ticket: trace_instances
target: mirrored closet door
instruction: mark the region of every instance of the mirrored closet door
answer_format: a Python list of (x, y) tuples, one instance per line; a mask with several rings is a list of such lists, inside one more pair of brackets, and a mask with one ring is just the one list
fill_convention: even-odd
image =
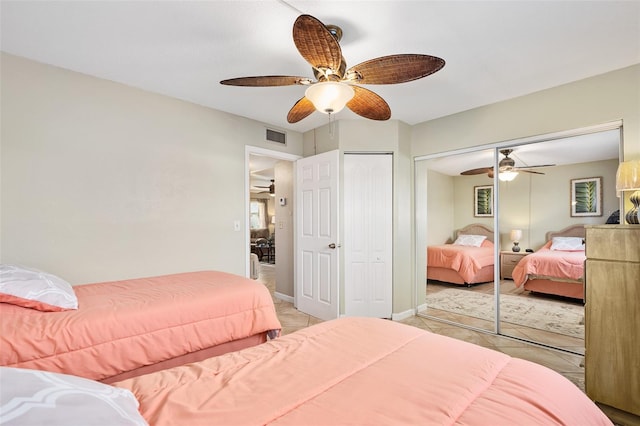
[(499, 199), (498, 210), (500, 238), (500, 333), (578, 353), (584, 353), (584, 244), (584, 224), (603, 224), (618, 208), (619, 202), (615, 192), (615, 175), (619, 160), (620, 142), (619, 129), (535, 143), (511, 146), (499, 149), (501, 159), (508, 158), (514, 160), (514, 175), (498, 181)]
[[(583, 238), (585, 224), (599, 224), (615, 220), (619, 204), (615, 189), (615, 175), (621, 151), (620, 128), (559, 138), (522, 142), (486, 149), (437, 155), (416, 161), (416, 224), (417, 276), (425, 283), (424, 294), (418, 289), (420, 315), (538, 343), (577, 353), (584, 353), (584, 319)], [(463, 258), (468, 253), (474, 253), (476, 266), (470, 268)], [(550, 262), (545, 268), (535, 269), (544, 262)], [(553, 265), (561, 257), (564, 266)]]
[(435, 318), (493, 332), (496, 327), (496, 307), (494, 273), (496, 260), (494, 244), (493, 179), (486, 173), (463, 176), (459, 174), (479, 161), (490, 169), (494, 163), (494, 150), (488, 150), (444, 156), (416, 163), (417, 191), (416, 204), (420, 210), (418, 229), (421, 234), (418, 249), (423, 258), (421, 268), (425, 283), (425, 307), (421, 313)]

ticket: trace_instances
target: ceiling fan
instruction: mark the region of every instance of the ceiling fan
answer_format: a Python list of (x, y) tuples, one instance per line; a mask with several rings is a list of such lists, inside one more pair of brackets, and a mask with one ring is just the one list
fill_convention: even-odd
[(346, 106), (355, 113), (366, 118), (376, 120), (388, 120), (391, 116), (390, 108), (384, 99), (370, 90), (363, 88), (358, 84), (396, 84), (423, 78), (440, 70), (446, 64), (443, 59), (429, 55), (417, 54), (399, 54), (380, 57), (366, 61), (347, 69), (339, 43), (343, 31), (337, 26), (325, 25), (315, 17), (305, 14), (298, 17), (293, 26), (293, 40), (300, 54), (312, 67), (316, 81), (306, 77), (288, 76), (263, 76), (234, 78), (220, 81), (224, 85), (258, 87), (266, 87), (296, 85), (308, 86), (304, 96), (294, 104), (287, 116), (288, 123), (295, 123), (307, 117), (316, 110), (328, 114), (337, 113)]
[[(268, 186), (258, 186), (256, 185), (253, 187), (258, 188), (268, 188), (269, 190), (269, 194), (271, 195), (275, 195), (275, 181), (274, 179), (270, 179), (271, 184)], [(264, 192), (266, 192), (265, 190)]]
[[(508, 156), (513, 152), (513, 149), (503, 149), (499, 152), (505, 156), (499, 163), (499, 179), (505, 181), (511, 181), (517, 176), (518, 172), (521, 172), (544, 175), (544, 173), (529, 169), (555, 166), (555, 164), (537, 165), (533, 166), (517, 167), (515, 165), (515, 160)], [(485, 167), (483, 168), (478, 168), (464, 171), (460, 175), (474, 175), (487, 173), (490, 178), (493, 178), (494, 174), (494, 167)]]

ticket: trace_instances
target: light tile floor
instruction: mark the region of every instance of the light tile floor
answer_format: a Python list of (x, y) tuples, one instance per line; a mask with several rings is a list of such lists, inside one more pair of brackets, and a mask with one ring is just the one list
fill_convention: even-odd
[[(584, 391), (584, 368), (580, 365), (583, 361), (583, 356), (538, 346), (524, 342), (497, 335), (480, 332), (434, 320), (417, 316), (413, 316), (400, 322), (436, 333), (469, 342), (543, 365), (556, 371), (569, 379)], [(303, 313), (294, 308), (293, 304), (274, 297), (274, 302), (278, 316), (283, 327), (282, 333), (287, 334), (323, 321)], [(273, 296), (275, 285), (275, 266), (262, 264), (259, 278), (270, 290)]]

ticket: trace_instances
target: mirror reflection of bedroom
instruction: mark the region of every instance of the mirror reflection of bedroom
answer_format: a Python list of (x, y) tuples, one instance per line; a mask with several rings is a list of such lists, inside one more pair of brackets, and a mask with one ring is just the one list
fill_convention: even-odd
[[(513, 145), (430, 157), (416, 162), (417, 214), (427, 220), (417, 223), (418, 251), (424, 243), (424, 262), (417, 267), (426, 269), (426, 292), (420, 315), (538, 343), (577, 353), (584, 354), (584, 303), (583, 298), (584, 224), (616, 223), (619, 203), (615, 190), (615, 175), (619, 161), (620, 130), (614, 129), (559, 139), (527, 143), (515, 141)], [(495, 191), (493, 170), (499, 170)]]

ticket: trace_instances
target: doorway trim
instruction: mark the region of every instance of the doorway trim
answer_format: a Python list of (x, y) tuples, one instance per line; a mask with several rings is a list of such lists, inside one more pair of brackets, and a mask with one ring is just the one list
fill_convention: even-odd
[[(250, 219), (249, 204), (251, 195), (250, 192), (250, 159), (251, 155), (259, 155), (282, 160), (294, 162), (304, 157), (299, 155), (273, 150), (249, 145), (245, 145), (245, 174), (244, 214), (245, 248), (244, 252), (245, 262), (245, 276), (250, 277), (250, 257), (248, 249), (250, 246)], [(294, 171), (294, 181), (293, 183), (295, 195), (295, 168)], [(295, 234), (295, 222), (294, 224), (294, 236)], [(294, 254), (295, 252), (295, 240), (294, 242)]]

